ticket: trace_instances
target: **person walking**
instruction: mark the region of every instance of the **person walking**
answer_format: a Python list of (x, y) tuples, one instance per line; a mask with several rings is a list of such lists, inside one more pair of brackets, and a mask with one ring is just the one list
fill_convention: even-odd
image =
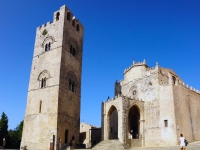
[(5, 148), (6, 142), (5, 137), (3, 140), (3, 150)]
[(180, 135), (180, 150), (186, 150), (185, 141), (185, 137), (184, 139), (182, 132)]

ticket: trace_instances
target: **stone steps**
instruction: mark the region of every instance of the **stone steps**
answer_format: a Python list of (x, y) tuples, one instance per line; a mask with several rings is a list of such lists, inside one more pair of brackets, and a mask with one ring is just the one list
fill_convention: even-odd
[(104, 140), (106, 141), (102, 141), (94, 147), (93, 146), (92, 150), (122, 150), (126, 149), (124, 145), (118, 140)]
[[(94, 147), (93, 146), (92, 150), (178, 150), (181, 148), (177, 145), (178, 146), (162, 147), (141, 147), (127, 148), (121, 144), (119, 140), (109, 140), (107, 141), (103, 141), (98, 144)], [(189, 144), (186, 148), (186, 150), (200, 150), (200, 141), (196, 142), (190, 143)]]

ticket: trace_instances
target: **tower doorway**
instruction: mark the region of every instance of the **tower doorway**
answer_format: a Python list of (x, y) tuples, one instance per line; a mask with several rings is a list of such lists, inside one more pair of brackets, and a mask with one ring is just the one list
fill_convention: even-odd
[(130, 134), (132, 139), (139, 139), (139, 125), (140, 115), (139, 110), (137, 106), (134, 106), (130, 109), (129, 114), (129, 119), (128, 117), (129, 121), (129, 134)]
[(65, 143), (68, 143), (68, 130), (65, 130)]
[(112, 106), (110, 109), (109, 113), (108, 114), (109, 128), (108, 132), (109, 130), (109, 139), (118, 139), (118, 113), (116, 107)]

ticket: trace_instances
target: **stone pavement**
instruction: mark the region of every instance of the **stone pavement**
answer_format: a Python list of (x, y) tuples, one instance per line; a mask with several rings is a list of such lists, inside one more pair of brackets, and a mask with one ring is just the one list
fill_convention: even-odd
[[(142, 147), (128, 148), (120, 143), (118, 140), (109, 140), (107, 141), (103, 141), (101, 142), (91, 149), (73, 149), (76, 150), (180, 150), (179, 146), (165, 147)], [(188, 143), (190, 144), (186, 147), (186, 150), (200, 150), (200, 141), (197, 142), (192, 143)], [(10, 149), (6, 149), (4, 150), (8, 150)], [(14, 150), (13, 148), (12, 150)]]

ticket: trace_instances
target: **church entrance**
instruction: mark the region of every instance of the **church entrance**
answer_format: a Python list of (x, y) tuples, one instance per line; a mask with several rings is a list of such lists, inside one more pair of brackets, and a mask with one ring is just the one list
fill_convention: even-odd
[(129, 123), (129, 133), (131, 137), (131, 139), (139, 139), (139, 125), (140, 115), (139, 110), (137, 106), (134, 106), (130, 109), (129, 114), (129, 119), (128, 117)]
[(118, 139), (118, 113), (116, 107), (112, 106), (110, 109), (109, 114), (108, 112), (108, 116), (109, 120), (108, 118), (109, 124), (108, 122), (109, 126), (109, 130), (108, 128), (109, 134), (109, 139)]

